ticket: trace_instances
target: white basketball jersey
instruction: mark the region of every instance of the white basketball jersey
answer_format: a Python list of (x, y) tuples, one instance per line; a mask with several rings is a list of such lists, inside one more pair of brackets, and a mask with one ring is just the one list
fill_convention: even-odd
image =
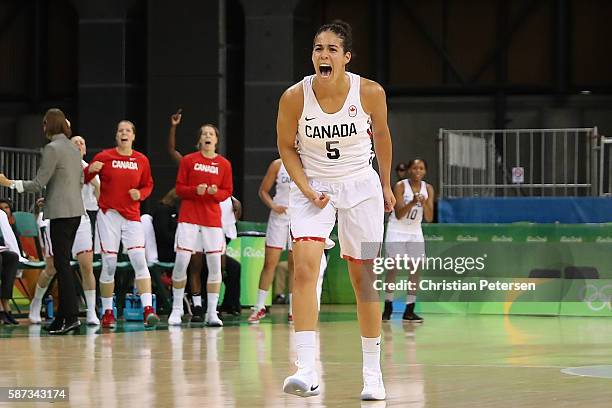
[(289, 205), (289, 196), (291, 179), (285, 167), (281, 161), (281, 166), (277, 174), (275, 188), (276, 192), (273, 198), (273, 202), (277, 205), (288, 207)]
[(236, 221), (235, 214), (234, 216), (232, 197), (230, 196), (225, 200), (219, 203), (221, 209), (222, 217), (222, 228), (226, 237), (230, 239), (234, 239), (237, 238)]
[(305, 77), (303, 81), (304, 107), (298, 126), (297, 143), (298, 151), (306, 176), (318, 179), (337, 180), (353, 177), (371, 167), (373, 156), (370, 124), (371, 125), (370, 115), (363, 111), (360, 98), (360, 76), (347, 72), (350, 82), (350, 89), (343, 106), (339, 111), (329, 114), (322, 110), (313, 91), (312, 85), (315, 75)]
[[(87, 211), (96, 211), (99, 209), (97, 200), (95, 196), (95, 189), (93, 185), (89, 183), (84, 183), (82, 189), (82, 198), (84, 206)], [(83, 168), (87, 167), (88, 163), (83, 160), (81, 163)], [(100, 182), (98, 174), (94, 178), (98, 183)]]
[[(423, 217), (423, 208), (422, 203), (418, 203), (414, 206), (413, 206), (406, 216), (399, 220), (396, 218), (395, 211), (392, 212), (389, 218), (388, 226), (387, 228), (391, 231), (402, 232), (410, 234), (422, 234), (421, 226)], [(412, 201), (415, 196), (408, 180), (405, 179), (401, 181), (404, 185), (404, 192), (403, 196), (404, 204), (405, 205)], [(427, 185), (425, 181), (421, 181), (421, 184), (419, 193), (426, 199), (428, 198)]]

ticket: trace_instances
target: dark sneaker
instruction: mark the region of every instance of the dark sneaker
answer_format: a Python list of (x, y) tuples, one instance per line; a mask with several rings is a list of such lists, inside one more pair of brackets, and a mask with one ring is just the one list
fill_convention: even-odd
[(388, 300), (385, 300), (384, 309), (382, 316), (382, 320), (385, 321), (387, 321), (391, 319), (392, 311), (393, 313), (393, 302)]
[(202, 306), (194, 306), (192, 310), (193, 315), (192, 313), (191, 323), (203, 323), (204, 321), (204, 315)]
[(406, 305), (406, 308), (402, 318), (405, 321), (417, 323), (421, 323), (424, 319), (419, 316), (415, 313), (414, 314), (415, 303), (411, 303)]
[(274, 298), (273, 303), (274, 304), (286, 304), (286, 298), (284, 294), (279, 294)]

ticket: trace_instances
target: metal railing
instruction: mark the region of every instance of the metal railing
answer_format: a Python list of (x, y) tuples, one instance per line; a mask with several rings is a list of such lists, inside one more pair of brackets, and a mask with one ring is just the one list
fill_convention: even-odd
[[(0, 147), (0, 172), (4, 173), (9, 179), (16, 180), (32, 180), (35, 176), (41, 160), (41, 150), (37, 150), (16, 148)], [(4, 187), (0, 187), (0, 197), (10, 199), (12, 203), (12, 207), (13, 211), (31, 211), (34, 207), (36, 199), (42, 194), (28, 193), (21, 194), (16, 191)]]
[(601, 168), (604, 149), (600, 149), (597, 127), (589, 128), (545, 129), (467, 130), (454, 130), (440, 129), (438, 138), (439, 146), (439, 177), (441, 197), (451, 198), (456, 197), (534, 196), (584, 196), (599, 195), (602, 171), (596, 166), (600, 162)]
[(612, 137), (601, 136), (599, 142), (600, 142), (599, 147), (599, 195), (604, 196), (612, 196)]

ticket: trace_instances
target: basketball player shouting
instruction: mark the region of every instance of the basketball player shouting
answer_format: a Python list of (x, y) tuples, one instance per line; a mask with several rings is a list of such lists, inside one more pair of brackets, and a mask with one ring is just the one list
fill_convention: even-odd
[(233, 191), (232, 170), (230, 162), (222, 156), (216, 153), (216, 146), (218, 142), (218, 131), (213, 125), (203, 125), (198, 144), (198, 151), (184, 156), (181, 160), (176, 181), (176, 192), (182, 199), (175, 242), (176, 258), (173, 273), (173, 310), (167, 322), (171, 325), (180, 325), (183, 312), (183, 298), (187, 277), (187, 270), (192, 254), (201, 251), (205, 253), (208, 270), (207, 287), (207, 310), (205, 321), (206, 326), (219, 327), (223, 325), (217, 314), (217, 306), (222, 279), (221, 268), (221, 257), (225, 248), (225, 237), (222, 227), (222, 213), (219, 203), (231, 197)]
[[(291, 231), (294, 241), (295, 280), (293, 290), (293, 310), (296, 336), (297, 372), (284, 380), (284, 392), (306, 397), (320, 394), (318, 376), (315, 370), (315, 329), (318, 316), (315, 290), (325, 240), (333, 229), (337, 214), (340, 246), (342, 255), (348, 262), (350, 276), (357, 301), (357, 311), (362, 339), (364, 386), (361, 395), (362, 400), (383, 400), (386, 396), (380, 366), (381, 317), (378, 295), (373, 293), (372, 260), (378, 255), (383, 237), (384, 211), (392, 211), (395, 200), (390, 184), (390, 171), (392, 156), (392, 146), (387, 121), (385, 92), (379, 84), (345, 71), (345, 67), (351, 61), (352, 41), (351, 29), (348, 24), (339, 21), (319, 27), (314, 39), (312, 57), (315, 73), (286, 90), (280, 99), (277, 126), (279, 152), (292, 180), (290, 202)], [(372, 140), (380, 169), (380, 177), (372, 167)], [(295, 143), (297, 133), (297, 149)]]
[(144, 233), (140, 220), (140, 202), (148, 197), (152, 192), (153, 184), (149, 162), (146, 156), (132, 148), (136, 133), (134, 124), (126, 119), (118, 123), (115, 148), (107, 149), (97, 154), (85, 171), (85, 181), (88, 182), (99, 173), (100, 181), (99, 213), (96, 224), (96, 243), (101, 251), (102, 267), (99, 281), (103, 308), (102, 327), (113, 328), (116, 324), (112, 303), (117, 256), (121, 241), (127, 250), (130, 261), (135, 273), (135, 284), (139, 292), (144, 310), (144, 326), (155, 326), (159, 320), (152, 306), (151, 280), (145, 256)]

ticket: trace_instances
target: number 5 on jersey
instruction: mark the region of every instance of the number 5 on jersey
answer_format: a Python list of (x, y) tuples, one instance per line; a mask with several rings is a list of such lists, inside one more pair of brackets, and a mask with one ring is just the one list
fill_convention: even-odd
[(326, 143), (327, 157), (330, 159), (337, 159), (340, 157), (340, 153), (338, 148), (331, 147), (335, 144), (339, 143), (339, 141), (327, 141)]

